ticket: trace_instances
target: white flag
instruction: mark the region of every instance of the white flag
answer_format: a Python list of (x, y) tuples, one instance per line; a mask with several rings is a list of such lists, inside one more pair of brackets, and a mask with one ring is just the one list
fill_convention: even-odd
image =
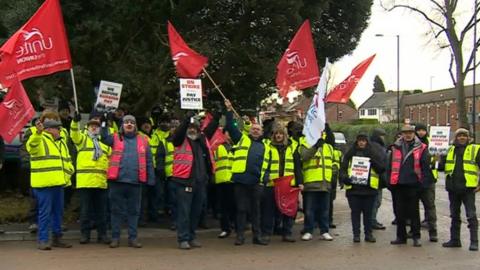
[(329, 63), (327, 58), (321, 77), (310, 106), (305, 117), (303, 133), (306, 137), (306, 140), (309, 145), (312, 146), (321, 138), (323, 130), (324, 130), (326, 121), (325, 112), (324, 100), (326, 92), (327, 86), (329, 67)]

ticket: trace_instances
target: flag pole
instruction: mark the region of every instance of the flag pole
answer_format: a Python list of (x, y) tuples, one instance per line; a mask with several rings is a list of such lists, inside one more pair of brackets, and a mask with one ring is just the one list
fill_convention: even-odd
[[(224, 99), (224, 100), (228, 99), (226, 97), (210, 75), (205, 68), (204, 66), (202, 69), (209, 79), (213, 84), (216, 89)], [(235, 115), (240, 119), (241, 118), (237, 111), (232, 107), (232, 110)]]
[(78, 105), (77, 93), (76, 90), (75, 79), (73, 69), (72, 67), (70, 70), (70, 72), (73, 88), (74, 98), (75, 108), (76, 112), (79, 112)]

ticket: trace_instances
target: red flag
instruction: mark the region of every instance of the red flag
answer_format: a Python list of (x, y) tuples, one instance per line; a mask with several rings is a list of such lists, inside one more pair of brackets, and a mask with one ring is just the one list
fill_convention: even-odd
[(7, 142), (11, 142), (22, 129), (35, 115), (35, 111), (21, 83), (17, 79), (11, 86), (3, 101), (0, 105), (0, 126), (0, 134)]
[(353, 91), (375, 57), (376, 53), (368, 58), (363, 61), (354, 68), (349, 76), (332, 90), (328, 94), (324, 102), (339, 103), (347, 103)]
[(276, 82), (280, 95), (285, 98), (290, 91), (304, 89), (313, 86), (317, 84), (319, 80), (319, 73), (316, 56), (311, 30), (310, 24), (307, 19), (302, 25), (292, 40), (277, 66), (277, 73)]
[(284, 176), (278, 178), (274, 180), (275, 185), (274, 189), (275, 195), (275, 200), (279, 211), (283, 214), (291, 217), (295, 217), (298, 209), (298, 197), (300, 190), (299, 188), (293, 187), (289, 184), (294, 177), (295, 176)]
[(168, 33), (172, 59), (176, 68), (177, 73), (179, 77), (186, 78), (196, 78), (201, 72), (203, 68), (208, 62), (208, 58), (201, 55), (196, 52), (189, 47), (175, 29), (172, 24), (168, 20)]
[(17, 76), (20, 81), (29, 78), (46, 75), (56, 72), (72, 68), (72, 63), (62, 15), (59, 0), (46, 0), (32, 17), (0, 48), (0, 82), (7, 86), (15, 82), (11, 80)]
[(200, 130), (202, 131), (210, 124), (213, 119), (213, 117), (211, 113), (207, 112), (204, 119), (203, 120), (201, 124)]
[(215, 152), (219, 146), (220, 145), (226, 142), (226, 137), (222, 130), (223, 129), (218, 128), (217, 129), (214, 134), (209, 141), (210, 146), (212, 151)]

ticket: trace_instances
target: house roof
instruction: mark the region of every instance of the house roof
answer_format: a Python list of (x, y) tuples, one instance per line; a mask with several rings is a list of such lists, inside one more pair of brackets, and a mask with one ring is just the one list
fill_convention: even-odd
[[(406, 95), (404, 96), (403, 103), (405, 105), (411, 105), (431, 103), (437, 102), (441, 102), (451, 100), (456, 100), (456, 92), (455, 88), (449, 88), (447, 89), (439, 90), (416, 94)], [(473, 97), (473, 85), (465, 86), (465, 97)], [(480, 94), (480, 84), (476, 84), (476, 96), (478, 97)]]
[[(359, 109), (374, 108), (382, 108), (387, 107), (396, 108), (397, 104), (397, 92), (390, 91), (388, 92), (374, 92), (360, 107), (359, 105)], [(400, 98), (402, 98), (403, 94), (403, 92), (400, 93)]]

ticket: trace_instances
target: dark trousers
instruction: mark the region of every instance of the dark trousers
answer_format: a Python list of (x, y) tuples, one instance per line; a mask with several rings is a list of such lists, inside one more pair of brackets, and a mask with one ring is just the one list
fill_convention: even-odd
[(64, 187), (47, 187), (45, 188), (34, 188), (34, 193), (37, 200), (38, 206), (38, 241), (42, 243), (47, 243), (49, 238), (49, 229), (51, 228), (54, 237), (60, 237), (62, 234), (61, 226), (62, 222), (64, 206)]
[(329, 224), (333, 224), (333, 217), (334, 205), (334, 201), (336, 198), (337, 181), (338, 177), (338, 172), (332, 176), (331, 188), (330, 195), (329, 216)]
[(163, 190), (163, 186), (164, 184), (162, 180), (156, 177), (155, 185), (151, 186), (145, 185), (142, 188), (142, 200), (140, 220), (144, 222), (145, 214), (146, 214), (148, 220), (152, 222), (157, 222), (159, 218), (159, 211), (163, 206), (162, 200)]
[(81, 233), (85, 238), (90, 238), (91, 225), (91, 221), (94, 221), (97, 229), (97, 237), (105, 237), (107, 232), (106, 221), (107, 197), (107, 190), (99, 188), (82, 188), (78, 190), (80, 198), (80, 217)]
[(450, 210), (451, 222), (451, 226), (450, 230), (451, 234), (451, 240), (458, 241), (460, 242), (461, 220), (461, 205), (463, 204), (465, 208), (468, 225), (470, 232), (470, 238), (471, 242), (478, 242), (478, 220), (476, 215), (475, 196), (475, 192), (472, 190), (468, 190), (464, 192), (449, 192)]
[(250, 214), (251, 221), (252, 225), (253, 237), (257, 238), (261, 237), (261, 230), (260, 226), (261, 214), (261, 201), (263, 190), (263, 186), (258, 184), (252, 185), (247, 185), (239, 183), (235, 183), (234, 186), (235, 199), (237, 208), (237, 228), (236, 232), (238, 238), (244, 238), (244, 234), (246, 226), (247, 218), (247, 214)]
[(420, 192), (420, 199), (424, 207), (425, 215), (425, 220), (427, 221), (428, 225), (429, 233), (431, 234), (435, 234), (436, 236), (437, 230), (437, 217), (436, 213), (435, 196), (435, 186), (434, 184), (430, 186), (430, 187), (422, 189)]
[(30, 207), (28, 215), (28, 219), (31, 225), (32, 224), (37, 224), (38, 222), (38, 204), (37, 200), (35, 196), (35, 193), (33, 188), (31, 188), (30, 191), (30, 196), (31, 198), (30, 203)]
[(303, 192), (304, 200), (304, 211), (305, 215), (304, 228), (304, 233), (313, 233), (317, 223), (321, 234), (329, 232), (329, 218), (328, 216), (329, 212), (330, 200), (330, 196), (329, 192), (313, 191), (307, 191)]
[(199, 223), (206, 197), (206, 187), (202, 185), (198, 184), (193, 187), (187, 187), (179, 183), (173, 182), (171, 183), (175, 185), (176, 190), (177, 206), (177, 242), (191, 241), (195, 239), (196, 237), (195, 231)]
[(128, 239), (133, 240), (137, 238), (137, 233), (138, 221), (140, 213), (142, 189), (142, 185), (114, 182), (110, 182), (109, 189), (109, 196), (111, 207), (111, 220), (112, 240), (116, 240), (120, 239), (121, 225), (126, 218), (128, 225)]
[(420, 228), (419, 205), (419, 195), (420, 191), (418, 187), (402, 186), (394, 187), (394, 192), (396, 197), (396, 201), (395, 208), (397, 212), (397, 239), (403, 240), (407, 239), (406, 225), (406, 221), (409, 220), (411, 221), (411, 228), (412, 234), (414, 239), (420, 239)]
[(360, 229), (361, 225), (360, 224), (361, 217), (363, 214), (363, 220), (364, 232), (365, 236), (372, 234), (372, 212), (375, 200), (376, 195), (349, 195), (347, 197), (351, 212), (352, 231), (354, 236), (360, 236)]
[(281, 214), (283, 226), (283, 230), (282, 232), (283, 236), (291, 236), (294, 223), (295, 223), (295, 217), (292, 217)]
[(167, 180), (167, 190), (168, 196), (167, 201), (170, 212), (170, 216), (172, 225), (176, 225), (177, 215), (177, 200), (176, 189), (176, 185), (173, 181), (169, 180)]
[(276, 207), (274, 189), (274, 187), (264, 187), (261, 202), (261, 229), (262, 235), (270, 236), (273, 234), (275, 225)]
[(393, 187), (390, 189), (392, 201), (392, 208), (394, 216), (395, 221), (397, 218), (397, 211), (396, 207), (397, 201), (397, 196), (396, 192), (395, 192)]
[(232, 228), (236, 228), (236, 211), (234, 195), (234, 185), (230, 183), (223, 183), (225, 184), (220, 184), (216, 185), (217, 199), (219, 202), (220, 212), (221, 216), (220, 217), (220, 222), (221, 230), (230, 233)]

